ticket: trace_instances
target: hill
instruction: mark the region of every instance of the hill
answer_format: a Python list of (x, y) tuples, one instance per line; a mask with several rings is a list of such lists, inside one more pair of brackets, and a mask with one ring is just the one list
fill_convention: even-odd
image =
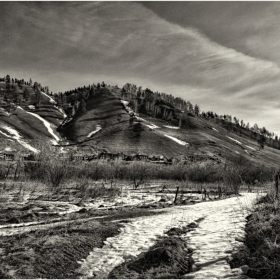
[(65, 116), (62, 110), (58, 108), (57, 103), (52, 97), (45, 93), (41, 87), (35, 88), (31, 85), (23, 82), (13, 82), (0, 81), (0, 128), (1, 148), (21, 149), (27, 151), (35, 152), (38, 150), (34, 147), (38, 144), (38, 140), (47, 141), (52, 141), (53, 145), (60, 141), (60, 136), (56, 131), (57, 127), (63, 120)]
[[(125, 97), (121, 89), (114, 87), (102, 87), (95, 90), (94, 94), (87, 99), (85, 112), (78, 115), (59, 128), (59, 132), (73, 144), (85, 150), (91, 149), (97, 151), (105, 151), (109, 153), (116, 153), (121, 152), (129, 154), (163, 155), (170, 158), (185, 159), (192, 157), (199, 160), (230, 161), (234, 161), (238, 162), (244, 158), (253, 164), (257, 164), (277, 165), (280, 155), (280, 151), (267, 146), (262, 150), (256, 140), (251, 139), (249, 134), (243, 133), (237, 135), (234, 130), (229, 131), (225, 126), (224, 122), (205, 118), (190, 113), (183, 116), (175, 112), (172, 119), (166, 120), (152, 116), (148, 113), (138, 109), (139, 113), (134, 117), (132, 123), (130, 114), (135, 107), (133, 99)], [(179, 127), (181, 118), (181, 127)]]
[(160, 156), (181, 160), (209, 161), (218, 163), (230, 161), (239, 162), (245, 161), (255, 165), (263, 164), (277, 166), (280, 156), (280, 150), (273, 148), (278, 142), (269, 137), (263, 150), (260, 142), (261, 134), (254, 130), (245, 128), (237, 122), (233, 123), (225, 117), (216, 115), (211, 112), (201, 113), (197, 104), (193, 107), (191, 103), (167, 94), (154, 93), (148, 89), (144, 90), (128, 83), (122, 89), (102, 84), (85, 86), (68, 92), (51, 95), (47, 87), (43, 87), (37, 83), (3, 79), (0, 83), (0, 128), (1, 150), (22, 150), (37, 153), (42, 142), (47, 141), (57, 146), (61, 146), (86, 154), (101, 152), (116, 154), (123, 153), (127, 155)]

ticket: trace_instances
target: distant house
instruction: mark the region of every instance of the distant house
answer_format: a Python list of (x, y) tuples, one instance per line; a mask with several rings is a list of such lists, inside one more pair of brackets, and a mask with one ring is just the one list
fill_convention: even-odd
[(137, 154), (137, 159), (143, 161), (149, 160), (148, 159), (148, 155), (142, 154)]
[(67, 160), (71, 159), (71, 155), (68, 153), (60, 153), (59, 155), (59, 159), (62, 160)]
[(98, 156), (99, 159), (104, 159), (104, 160), (108, 158), (108, 153), (104, 152), (101, 152)]
[(130, 155), (126, 155), (125, 160), (127, 161), (131, 161), (135, 160), (135, 158), (136, 154), (132, 154)]
[(77, 161), (81, 161), (85, 160), (85, 155), (80, 153), (76, 153), (72, 155), (72, 160)]
[(149, 161), (155, 161), (155, 156), (153, 155), (149, 155), (148, 158)]
[(27, 161), (34, 161), (35, 159), (34, 155), (29, 153), (21, 153), (19, 156), (20, 160)]
[(116, 160), (123, 160), (125, 157), (126, 156), (122, 153), (115, 153), (117, 154), (113, 154), (113, 159)]
[(11, 161), (15, 160), (15, 155), (14, 154), (9, 152), (5, 152), (4, 155), (6, 161)]
[(166, 164), (172, 164), (173, 163), (173, 159), (171, 158), (166, 158)]
[(89, 161), (95, 160), (98, 159), (98, 154), (92, 154), (88, 156), (87, 159)]

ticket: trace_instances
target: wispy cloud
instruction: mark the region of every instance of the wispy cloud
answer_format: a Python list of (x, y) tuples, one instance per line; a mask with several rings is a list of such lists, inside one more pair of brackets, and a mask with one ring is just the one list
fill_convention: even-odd
[[(111, 83), (137, 82), (153, 89), (181, 96), (194, 103), (199, 103), (202, 109), (215, 111), (220, 114), (228, 112), (252, 122), (264, 123), (266, 117), (266, 124), (271, 116), (266, 114), (266, 110), (277, 102), (280, 83), (280, 69), (276, 63), (260, 58), (250, 56), (219, 44), (208, 37), (200, 30), (171, 23), (159, 17), (155, 13), (136, 2), (17, 2), (15, 3), (0, 3), (6, 10), (12, 10), (2, 20), (0, 31), (1, 38), (7, 38), (0, 42), (1, 51), (0, 58), (2, 70), (15, 75), (19, 72), (48, 84), (53, 90), (60, 91), (97, 81), (100, 78)], [(276, 126), (269, 124), (268, 129), (277, 130)], [(261, 112), (261, 117), (256, 116), (256, 112)], [(252, 37), (248, 44), (252, 44)]]

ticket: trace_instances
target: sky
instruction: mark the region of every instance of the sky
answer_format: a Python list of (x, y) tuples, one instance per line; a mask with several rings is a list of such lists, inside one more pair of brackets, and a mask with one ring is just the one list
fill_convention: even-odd
[(68, 90), (81, 86), (104, 81), (108, 84), (122, 86), (128, 82), (153, 90), (181, 97), (194, 104), (198, 104), (202, 110), (235, 116), (252, 126), (256, 123), (280, 135), (280, 115), (279, 100), (280, 78), (280, 2), (160, 2), (80, 2), (0, 2), (0, 76), (9, 75), (13, 77), (36, 80), (43, 85), (48, 85), (51, 91), (55, 92)]

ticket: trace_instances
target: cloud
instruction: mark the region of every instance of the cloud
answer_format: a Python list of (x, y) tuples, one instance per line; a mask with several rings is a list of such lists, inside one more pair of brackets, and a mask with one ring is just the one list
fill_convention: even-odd
[[(102, 80), (112, 84), (135, 83), (178, 96), (200, 105), (202, 109), (215, 111), (220, 114), (229, 112), (237, 117), (263, 121), (264, 111), (269, 107), (276, 108), (277, 92), (280, 85), (280, 72), (277, 63), (243, 54), (232, 48), (225, 47), (207, 37), (202, 31), (192, 27), (184, 27), (169, 22), (159, 17), (155, 13), (136, 2), (13, 2), (0, 4), (1, 8), (10, 11), (2, 20), (0, 31), (1, 38), (7, 38), (0, 41), (1, 52), (0, 57), (2, 69), (17, 77), (20, 72), (26, 79), (30, 77), (50, 86), (53, 91), (61, 91)], [(262, 118), (256, 116), (256, 112), (261, 112)], [(253, 43), (252, 39), (246, 43), (249, 45)], [(1, 71), (0, 75), (8, 74)]]

